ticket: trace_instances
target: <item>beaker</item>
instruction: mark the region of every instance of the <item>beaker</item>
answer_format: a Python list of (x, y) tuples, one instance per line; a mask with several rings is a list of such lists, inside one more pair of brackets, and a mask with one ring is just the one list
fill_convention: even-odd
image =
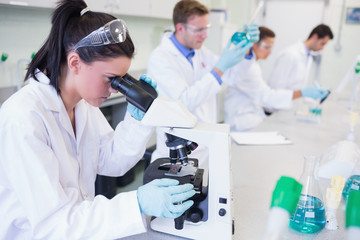
[(317, 158), (314, 156), (306, 156), (304, 159), (304, 168), (299, 181), (303, 186), (302, 192), (294, 214), (290, 219), (290, 227), (295, 230), (304, 233), (314, 233), (318, 232), (324, 228), (326, 223), (325, 207), (323, 202), (318, 181), (315, 179), (314, 174), (315, 166), (317, 163)]
[(359, 191), (360, 189), (360, 160), (357, 160), (351, 173), (347, 180), (346, 180), (342, 195), (343, 195), (344, 199), (347, 200), (350, 192), (353, 191)]

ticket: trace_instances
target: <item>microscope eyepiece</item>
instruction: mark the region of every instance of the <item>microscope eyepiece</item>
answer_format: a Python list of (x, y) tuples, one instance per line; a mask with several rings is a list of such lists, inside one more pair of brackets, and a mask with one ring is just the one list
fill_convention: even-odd
[(149, 108), (152, 103), (157, 97), (158, 95), (155, 89), (151, 85), (146, 82), (142, 80), (137, 80), (130, 75), (126, 74), (122, 77), (119, 76), (110, 78), (111, 80), (111, 87), (116, 90), (125, 95), (127, 101), (135, 106), (141, 110), (141, 111), (146, 112)]

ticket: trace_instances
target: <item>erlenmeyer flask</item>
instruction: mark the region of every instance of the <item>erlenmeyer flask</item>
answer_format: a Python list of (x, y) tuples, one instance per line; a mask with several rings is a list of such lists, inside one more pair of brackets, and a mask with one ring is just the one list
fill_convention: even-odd
[(349, 178), (346, 181), (343, 191), (343, 195), (344, 199), (348, 200), (348, 196), (351, 191), (360, 191), (360, 160), (357, 160), (353, 169), (351, 173)]
[(324, 228), (326, 223), (325, 209), (321, 194), (319, 185), (317, 180), (315, 179), (314, 174), (315, 165), (317, 162), (317, 158), (314, 156), (308, 156), (304, 158), (304, 168), (299, 181), (303, 186), (299, 202), (298, 203), (294, 215), (290, 219), (290, 227), (295, 230), (304, 233), (314, 233), (318, 232)]

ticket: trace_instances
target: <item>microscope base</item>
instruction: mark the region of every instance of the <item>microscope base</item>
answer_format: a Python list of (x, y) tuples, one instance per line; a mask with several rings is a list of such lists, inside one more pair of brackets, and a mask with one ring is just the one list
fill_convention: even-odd
[(178, 230), (174, 228), (174, 219), (166, 218), (156, 218), (151, 221), (150, 225), (152, 229), (156, 231), (187, 238), (199, 240), (204, 239), (204, 240), (213, 239), (231, 240), (233, 236), (233, 223), (231, 224), (226, 223), (218, 221), (208, 221), (204, 222), (194, 223), (187, 221), (185, 221), (183, 230)]

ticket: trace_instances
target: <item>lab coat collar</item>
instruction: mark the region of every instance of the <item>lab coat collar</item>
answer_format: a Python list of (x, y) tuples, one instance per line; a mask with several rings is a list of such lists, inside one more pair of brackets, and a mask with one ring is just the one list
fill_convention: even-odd
[[(168, 32), (164, 34), (164, 35), (161, 42), (162, 47), (167, 50), (167, 54), (169, 54), (173, 55), (174, 58), (185, 59), (188, 64), (189, 70), (190, 72), (192, 68), (193, 70), (193, 65), (174, 44), (170, 39), (172, 32)], [(195, 57), (195, 54), (194, 55)]]
[[(43, 96), (39, 96), (44, 99), (48, 99), (50, 101), (44, 101), (43, 103), (46, 108), (52, 111), (60, 112), (61, 106), (63, 106), (63, 103), (61, 98), (59, 94), (57, 93), (55, 88), (51, 85), (50, 84), (50, 79), (42, 72), (38, 69), (36, 69), (36, 79), (38, 79), (38, 82), (34, 79), (30, 79), (30, 84), (42, 84), (42, 88), (41, 86), (42, 91), (39, 91), (39, 95), (43, 94)], [(57, 97), (53, 97), (49, 98), (49, 96), (55, 96)]]
[(303, 41), (298, 41), (297, 46), (297, 47), (300, 51), (302, 55), (308, 57), (310, 52), (307, 47)]
[(190, 63), (193, 64), (192, 62), (192, 58), (193, 58), (195, 54), (195, 50), (193, 49), (189, 49), (182, 44), (176, 39), (175, 34), (176, 33), (173, 33), (170, 38), (170, 39), (172, 42), (176, 47), (183, 55), (186, 59), (187, 58)]
[(161, 44), (164, 45), (169, 52), (170, 53), (177, 56), (183, 56), (182, 54), (176, 47), (172, 42), (170, 39), (170, 38), (173, 33), (174, 32), (169, 32), (165, 33), (162, 39)]
[[(50, 82), (49, 78), (45, 74), (38, 69), (36, 72), (36, 77), (39, 81), (32, 79), (30, 80), (30, 84), (43, 84), (44, 86), (42, 87), (43, 91), (39, 91), (40, 97), (44, 99), (49, 99), (43, 102), (45, 108), (49, 110), (54, 112), (58, 112), (61, 119), (61, 123), (68, 133), (74, 136), (72, 127), (68, 118), (65, 118), (68, 116), (63, 102), (60, 95), (58, 94), (53, 86), (49, 84)], [(76, 128), (76, 132), (77, 140), (79, 141), (83, 133), (84, 127), (87, 120), (87, 109), (85, 100), (81, 99), (78, 103), (75, 108)], [(54, 97), (48, 97), (52, 95)], [(43, 96), (40, 95), (43, 94)]]
[(305, 50), (306, 55), (309, 56), (311, 55), (311, 53), (310, 49), (306, 46), (304, 42), (303, 43)]

